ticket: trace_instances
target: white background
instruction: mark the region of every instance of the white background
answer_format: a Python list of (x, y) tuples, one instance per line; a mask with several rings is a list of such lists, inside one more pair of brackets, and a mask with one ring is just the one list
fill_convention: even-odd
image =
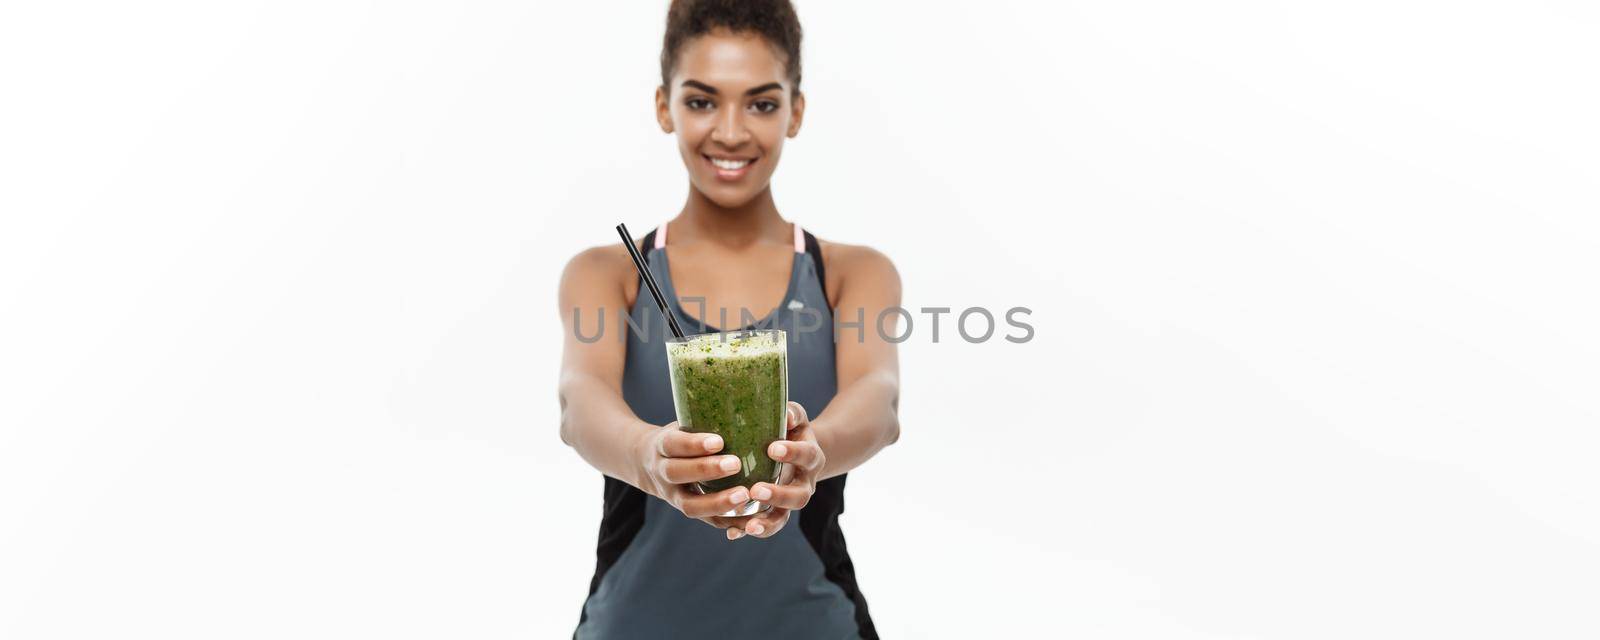
[[(1599, 9), (1583, 2), (1101, 3), (805, 2), (807, 125), (787, 149), (774, 186), (781, 211), (826, 238), (876, 246), (898, 263), (908, 306), (1031, 306), (1037, 337), (1031, 344), (932, 342), (924, 321), (902, 351), (904, 438), (852, 475), (844, 526), (877, 624), (889, 637), (1274, 638), (1593, 638), (1600, 634), (1600, 408), (1599, 195)], [(612, 242), (618, 220), (641, 233), (675, 213), (687, 189), (681, 163), (650, 115), (664, 3), (316, 2), (6, 3), (0, 19), (0, 638), (557, 638), (571, 633), (592, 572), (602, 482), (557, 436), (558, 270), (580, 248)]]

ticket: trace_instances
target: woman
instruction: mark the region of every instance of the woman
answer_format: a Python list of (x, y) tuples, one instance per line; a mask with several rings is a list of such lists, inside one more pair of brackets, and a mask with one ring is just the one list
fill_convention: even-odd
[[(789, 432), (766, 452), (793, 472), (779, 482), (698, 495), (690, 484), (731, 475), (740, 467), (738, 457), (719, 454), (722, 439), (677, 428), (662, 340), (665, 323), (623, 247), (602, 245), (573, 257), (561, 278), (560, 303), (566, 331), (560, 390), (563, 440), (606, 476), (596, 573), (574, 636), (584, 638), (714, 637), (732, 631), (754, 632), (765, 638), (877, 638), (839, 527), (846, 473), (898, 438), (896, 351), (881, 335), (897, 335), (889, 314), (880, 334), (879, 312), (900, 303), (900, 279), (890, 260), (872, 249), (821, 240), (780, 216), (769, 187), (786, 139), (798, 135), (806, 103), (800, 89), (800, 24), (787, 0), (674, 0), (669, 11), (655, 105), (660, 128), (676, 137), (691, 187), (679, 214), (645, 236), (639, 247), (685, 333), (733, 330), (725, 317), (789, 331)], [(594, 338), (596, 316), (607, 331), (617, 330), (619, 314), (628, 316), (627, 340)], [(772, 506), (765, 512), (734, 518), (718, 516), (752, 499)], [(684, 306), (677, 293), (704, 303)], [(835, 338), (834, 315), (844, 324)]]

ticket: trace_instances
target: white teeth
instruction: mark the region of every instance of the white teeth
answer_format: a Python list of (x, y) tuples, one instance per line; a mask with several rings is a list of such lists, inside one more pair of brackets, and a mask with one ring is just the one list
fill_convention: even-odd
[(737, 170), (742, 168), (749, 164), (749, 160), (729, 160), (714, 158), (710, 159), (716, 167), (725, 170)]

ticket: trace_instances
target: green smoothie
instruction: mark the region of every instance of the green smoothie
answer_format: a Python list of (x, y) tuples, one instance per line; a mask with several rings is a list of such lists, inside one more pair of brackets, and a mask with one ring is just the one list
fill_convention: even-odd
[[(725, 443), (720, 453), (740, 457), (742, 467), (734, 475), (698, 484), (703, 492), (710, 493), (738, 486), (752, 487), (757, 482), (777, 482), (781, 465), (767, 456), (768, 445), (785, 437), (787, 393), (786, 333), (780, 329), (690, 336), (682, 340), (669, 338), (666, 345), (675, 409), (681, 427), (685, 432), (718, 434)], [(753, 503), (734, 511), (740, 516), (755, 512), (759, 506)]]

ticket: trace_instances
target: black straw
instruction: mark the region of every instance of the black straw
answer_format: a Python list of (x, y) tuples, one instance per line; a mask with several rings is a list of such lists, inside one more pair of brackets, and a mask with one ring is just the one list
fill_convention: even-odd
[(624, 224), (619, 223), (616, 228), (632, 258), (641, 277), (647, 285), (663, 316), (667, 319), (670, 329), (679, 340), (684, 339), (685, 335), (668, 306), (656, 282), (646, 266), (643, 256), (639, 253), (633, 238)]

